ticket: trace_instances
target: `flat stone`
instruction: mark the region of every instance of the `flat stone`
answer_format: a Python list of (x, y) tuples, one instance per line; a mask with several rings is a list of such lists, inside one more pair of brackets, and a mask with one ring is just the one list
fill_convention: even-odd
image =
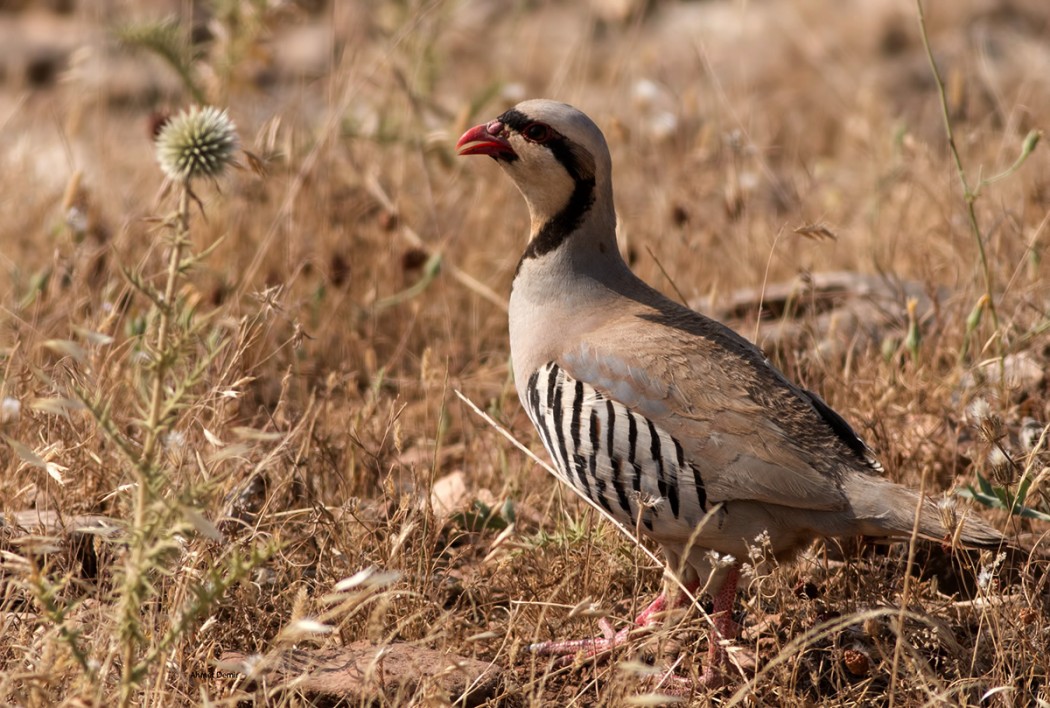
[(803, 274), (789, 281), (768, 284), (765, 288), (742, 288), (717, 301), (711, 298), (701, 298), (688, 303), (692, 308), (734, 327), (751, 338), (755, 320), (759, 320), (757, 344), (768, 352), (796, 348), (811, 349), (815, 338), (819, 353), (824, 356), (844, 356), (850, 349), (870, 347), (877, 350), (887, 336), (905, 337), (907, 329), (907, 301), (913, 298), (917, 302), (916, 315), (921, 323), (935, 314), (934, 302), (921, 283), (913, 281), (895, 281), (884, 277), (847, 271), (830, 271)]
[(287, 683), (289, 688), (314, 696), (344, 700), (351, 704), (386, 701), (399, 706), (414, 697), (439, 697), (456, 705), (477, 706), (495, 698), (504, 683), (503, 670), (488, 662), (404, 643), (376, 646), (367, 641), (359, 641), (344, 647), (321, 649), (293, 649), (262, 657), (229, 651), (220, 658), (218, 670), (239, 673), (253, 680), (266, 678), (270, 684), (276, 679)]
[(1027, 393), (1042, 387), (1046, 380), (1046, 371), (1044, 366), (1025, 351), (1014, 354), (1007, 354), (1001, 361), (996, 358), (985, 361), (964, 375), (960, 383), (960, 388), (966, 390), (978, 388), (983, 384), (993, 389), (1003, 385), (1008, 391)]

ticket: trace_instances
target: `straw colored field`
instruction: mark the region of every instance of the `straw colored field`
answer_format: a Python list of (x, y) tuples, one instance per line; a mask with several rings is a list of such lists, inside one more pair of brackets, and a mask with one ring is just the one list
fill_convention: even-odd
[[(767, 2), (604, 0), (576, 3), (483, 0), (51, 2), (0, 2), (0, 271), (0, 702), (15, 705), (304, 703), (318, 699), (442, 706), (464, 687), (447, 683), (441, 656), (465, 657), (471, 701), (500, 705), (610, 705), (657, 702), (645, 672), (683, 657), (678, 673), (697, 674), (709, 627), (699, 611), (680, 615), (609, 662), (558, 668), (524, 650), (534, 640), (597, 633), (601, 615), (620, 627), (660, 589), (661, 569), (468, 408), (457, 391), (542, 455), (510, 381), (505, 302), (528, 227), (524, 203), (493, 163), (453, 156), (460, 132), (523, 98), (546, 96), (579, 105), (603, 127), (613, 154), (621, 246), (637, 273), (665, 292), (721, 317), (764, 346), (785, 373), (838, 408), (879, 454), (892, 478), (951, 498), (1010, 534), (1046, 532), (1047, 523), (961, 499), (952, 492), (983, 479), (1000, 508), (1022, 490), (1033, 514), (1050, 511), (1046, 445), (1050, 288), (1046, 259), (1050, 153), (1034, 139), (1050, 114), (1050, 16), (1043, 0), (930, 2), (926, 12), (932, 53), (945, 83), (943, 106), (913, 4), (904, 0)], [(742, 667), (725, 690), (692, 698), (759, 705), (1047, 705), (1050, 607), (1046, 562), (1017, 555), (1003, 560), (935, 545), (819, 544), (789, 568), (757, 563), (737, 601), (745, 628), (734, 653)], [(196, 181), (182, 255), (205, 254), (173, 277), (175, 300), (165, 302), (178, 189), (164, 192), (150, 133), (167, 115), (197, 101), (227, 109), (249, 154), (218, 182)], [(288, 683), (320, 652), (374, 647), (394, 652), (339, 689)], [(284, 657), (284, 669), (252, 683), (240, 679), (232, 652)], [(962, 164), (948, 151), (947, 120)]]

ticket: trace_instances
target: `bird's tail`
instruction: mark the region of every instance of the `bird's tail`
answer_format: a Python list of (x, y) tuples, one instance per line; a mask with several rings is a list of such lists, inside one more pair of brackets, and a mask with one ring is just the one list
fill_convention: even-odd
[(917, 531), (918, 536), (929, 540), (956, 543), (969, 547), (997, 547), (1007, 545), (1007, 541), (1003, 535), (975, 515), (971, 510), (949, 498), (937, 503), (928, 497), (921, 498), (918, 492), (878, 477), (859, 478), (854, 489), (847, 489), (856, 519), (861, 522), (865, 534), (876, 536), (906, 537)]

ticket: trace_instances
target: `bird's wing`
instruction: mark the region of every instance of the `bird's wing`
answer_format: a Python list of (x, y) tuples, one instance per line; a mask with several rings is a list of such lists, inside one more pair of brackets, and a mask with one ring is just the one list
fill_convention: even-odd
[(791, 384), (766, 362), (761, 352), (725, 327), (683, 309), (676, 322), (659, 322), (650, 317), (622, 317), (580, 339), (556, 361), (569, 377), (593, 387), (598, 393), (646, 419), (682, 446), (687, 461), (697, 469), (710, 501), (746, 500), (800, 509), (832, 511), (850, 507), (842, 488), (843, 474), (874, 473), (879, 467), (847, 423), (818, 397)]

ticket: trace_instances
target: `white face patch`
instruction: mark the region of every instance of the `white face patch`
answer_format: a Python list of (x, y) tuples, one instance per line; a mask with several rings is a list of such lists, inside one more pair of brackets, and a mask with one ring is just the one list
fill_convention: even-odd
[(610, 171), (608, 149), (600, 130), (586, 115), (566, 104), (544, 100), (524, 101), (498, 117), (504, 136), (517, 158), (500, 161), (501, 166), (514, 181), (528, 204), (535, 238), (547, 223), (554, 221), (558, 229), (567, 232), (575, 228), (592, 203), (596, 190), (606, 189)]
[(513, 180), (526, 201), (533, 224), (543, 224), (561, 211), (568, 203), (575, 188), (575, 182), (550, 149), (543, 145), (530, 142), (517, 133), (512, 133), (508, 139), (519, 158), (509, 162), (501, 161), (500, 164)]

